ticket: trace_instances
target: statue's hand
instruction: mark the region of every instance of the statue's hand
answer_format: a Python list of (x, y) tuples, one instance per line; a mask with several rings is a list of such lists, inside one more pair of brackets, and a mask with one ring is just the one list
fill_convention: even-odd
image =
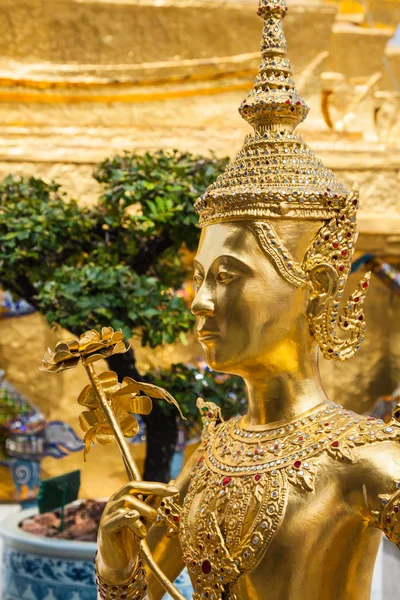
[(156, 508), (162, 497), (175, 495), (179, 491), (173, 486), (160, 483), (142, 482), (128, 483), (110, 497), (102, 516), (99, 529), (98, 542), (97, 571), (102, 579), (112, 585), (120, 585), (129, 580), (137, 559), (140, 540), (146, 537), (148, 529), (155, 521), (157, 517)]

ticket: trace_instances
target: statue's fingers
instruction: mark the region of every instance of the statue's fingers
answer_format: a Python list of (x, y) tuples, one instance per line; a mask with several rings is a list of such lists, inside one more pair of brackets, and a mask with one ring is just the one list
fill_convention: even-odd
[(133, 481), (128, 483), (115, 494), (112, 496), (112, 500), (116, 500), (121, 497), (130, 494), (154, 495), (163, 497), (166, 496), (172, 496), (178, 493), (179, 491), (176, 487), (172, 485), (155, 482), (149, 482), (141, 481), (139, 482)]
[[(159, 508), (163, 498), (163, 496), (157, 496), (149, 495), (145, 498), (144, 502), (150, 505), (154, 507), (152, 508), (158, 509)], [(175, 484), (175, 480), (170, 480), (167, 486), (170, 490), (175, 489), (177, 494), (180, 491), (176, 488)]]
[(131, 510), (136, 510), (139, 512), (140, 516), (145, 518), (152, 522), (156, 521), (157, 513), (155, 509), (133, 496), (125, 495), (109, 504), (109, 514), (117, 512), (120, 508), (127, 508)]
[(138, 537), (142, 539), (147, 535), (147, 530), (144, 524), (140, 520), (140, 514), (135, 510), (130, 510), (126, 509), (126, 510), (115, 514), (104, 522), (103, 529), (109, 533), (118, 533), (127, 527)]

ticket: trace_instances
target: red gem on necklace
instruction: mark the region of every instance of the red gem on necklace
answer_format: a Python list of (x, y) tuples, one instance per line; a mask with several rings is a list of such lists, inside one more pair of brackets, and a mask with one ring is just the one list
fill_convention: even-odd
[(222, 480), (222, 485), (225, 486), (229, 484), (231, 480), (231, 477), (227, 476)]
[(201, 566), (202, 571), (204, 574), (208, 574), (211, 572), (212, 568), (212, 566), (209, 560), (204, 560)]
[(333, 441), (335, 442), (332, 442), (331, 446), (335, 448), (339, 447), (339, 442), (337, 441)]
[(297, 470), (298, 469), (301, 467), (302, 462), (299, 460), (297, 460), (296, 462), (295, 460), (294, 466)]

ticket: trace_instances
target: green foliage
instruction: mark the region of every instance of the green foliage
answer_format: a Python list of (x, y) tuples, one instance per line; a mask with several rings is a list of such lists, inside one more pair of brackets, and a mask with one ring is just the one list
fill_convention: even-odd
[(214, 157), (207, 159), (187, 153), (174, 152), (170, 153), (160, 151), (153, 154), (138, 155), (126, 153), (103, 162), (93, 176), (106, 187), (100, 203), (109, 215), (120, 221), (133, 204), (139, 204), (141, 214), (131, 217), (137, 229), (147, 236), (167, 236), (178, 247), (184, 239), (188, 249), (194, 250), (198, 242), (197, 217), (194, 211), (194, 202), (217, 177), (227, 164), (227, 159), (218, 159)]
[(132, 327), (139, 328), (143, 345), (157, 346), (163, 343), (172, 343), (178, 335), (183, 334), (190, 330), (193, 324), (193, 319), (182, 298), (177, 297), (154, 277), (139, 276), (127, 266), (105, 267), (89, 263), (81, 267), (65, 266), (54, 270), (52, 279), (44, 283), (37, 296), (41, 308), (50, 323), (61, 323), (72, 330), (99, 329), (107, 323), (115, 329), (122, 329), (126, 338), (130, 338), (132, 334)]
[(33, 285), (38, 281), (44, 281), (50, 277), (55, 266), (62, 263), (69, 255), (76, 255), (77, 251), (90, 250), (92, 224), (88, 212), (82, 209), (73, 201), (68, 202), (57, 183), (48, 183), (36, 178), (16, 178), (9, 176), (0, 185), (0, 280), (2, 285), (18, 293), (19, 285), (25, 279)]
[(175, 151), (141, 155), (129, 153), (104, 161), (93, 175), (103, 186), (103, 194), (95, 206), (85, 207), (66, 197), (57, 183), (47, 183), (37, 178), (7, 177), (0, 185), (0, 285), (28, 301), (44, 314), (50, 323), (57, 323), (75, 333), (88, 329), (110, 325), (116, 329), (122, 328), (126, 336), (130, 336), (133, 329), (140, 331), (142, 343), (153, 347), (165, 342), (170, 343), (187, 332), (193, 323), (193, 318), (181, 298), (175, 295), (173, 289), (178, 289), (186, 275), (180, 259), (180, 252), (184, 245), (191, 249), (195, 248), (199, 237), (193, 205), (196, 199), (216, 177), (226, 164), (226, 160), (209, 159)]
[[(148, 375), (151, 382), (158, 386), (167, 388), (179, 403), (184, 415), (188, 420), (189, 425), (195, 421), (200, 422), (200, 416), (196, 404), (196, 399), (200, 397), (207, 401), (212, 401), (221, 407), (223, 418), (227, 419), (242, 412), (246, 405), (245, 383), (239, 376), (230, 376), (216, 373), (207, 368), (203, 372), (196, 367), (179, 363), (171, 366), (171, 370), (161, 369)], [(175, 408), (168, 405), (163, 406), (163, 412), (173, 412)]]

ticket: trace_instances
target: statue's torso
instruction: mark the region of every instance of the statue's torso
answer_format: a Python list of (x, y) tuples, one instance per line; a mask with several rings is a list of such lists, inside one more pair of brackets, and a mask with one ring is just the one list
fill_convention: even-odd
[(331, 600), (366, 600), (369, 596), (373, 567), (381, 535), (366, 517), (367, 508), (363, 499), (363, 477), (359, 465), (351, 464), (358, 447), (400, 438), (400, 428), (360, 417), (332, 404), (319, 411), (266, 432), (261, 429), (245, 432), (240, 426), (240, 418), (218, 425), (211, 419), (203, 441), (203, 450), (194, 469), (190, 487), (184, 503), (180, 529), (180, 538), (184, 556), (195, 590), (194, 599), (207, 598), (211, 600), (256, 598), (272, 600)]

